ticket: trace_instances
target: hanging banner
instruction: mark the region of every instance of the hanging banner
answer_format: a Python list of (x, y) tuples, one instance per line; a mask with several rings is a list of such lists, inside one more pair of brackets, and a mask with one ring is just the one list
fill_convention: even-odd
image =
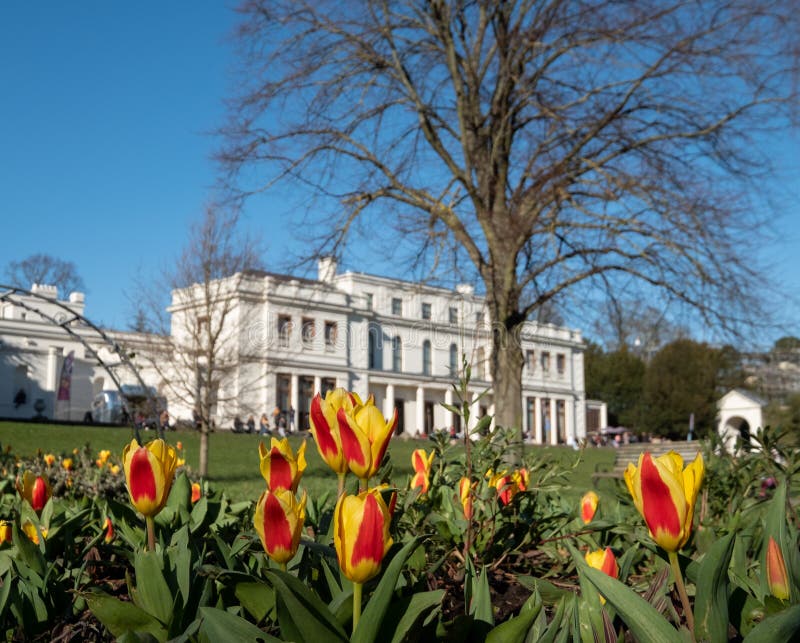
[(58, 401), (69, 401), (71, 392), (71, 383), (74, 359), (74, 350), (68, 353), (63, 362), (58, 391), (57, 398)]

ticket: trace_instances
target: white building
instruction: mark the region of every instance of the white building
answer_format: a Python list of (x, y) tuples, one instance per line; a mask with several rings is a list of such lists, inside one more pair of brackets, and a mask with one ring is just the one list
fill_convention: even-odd
[[(484, 299), (467, 286), (451, 290), (358, 273), (337, 273), (334, 260), (321, 260), (317, 281), (263, 272), (250, 272), (233, 276), (219, 291), (228, 303), (226, 341), (238, 349), (242, 365), (226, 384), (215, 412), (218, 426), (229, 426), (233, 417), (270, 412), (276, 405), (284, 414), (295, 408), (300, 430), (308, 427), (308, 409), (314, 393), (341, 386), (365, 396), (371, 393), (387, 417), (397, 408), (399, 417), (398, 433), (416, 435), (453, 427), (460, 431), (460, 418), (441, 404), (457, 404), (452, 385), (459, 377), (463, 354), (472, 365), (471, 416), (476, 419), (494, 411), (491, 393), (477, 399), (491, 384), (489, 369), (491, 334)], [(523, 429), (535, 442), (572, 443), (585, 437), (584, 346), (580, 332), (547, 324), (525, 323), (521, 340), (525, 363), (522, 385)], [(193, 290), (174, 291), (171, 313), (173, 334), (197, 327)], [(189, 416), (192, 409), (171, 405), (174, 415)]]
[[(412, 436), (437, 430), (462, 429), (459, 417), (441, 405), (458, 405), (452, 386), (460, 377), (463, 355), (470, 362), (472, 378), (468, 392), (472, 422), (495, 412), (490, 387), (491, 328), (483, 297), (466, 285), (450, 290), (353, 272), (338, 273), (334, 260), (321, 260), (316, 281), (263, 272), (243, 272), (216, 283), (215, 294), (226, 310), (223, 332), (228, 362), (235, 360), (219, 386), (214, 417), (217, 427), (231, 428), (235, 416), (270, 414), (276, 406), (285, 414), (295, 408), (296, 429), (308, 428), (308, 411), (313, 394), (341, 386), (365, 396), (372, 394), (386, 416), (398, 409), (398, 433)], [(57, 326), (8, 301), (0, 305), (0, 417), (32, 417), (34, 400), (44, 400), (42, 416), (81, 421), (97, 393), (114, 387), (110, 377), (84, 345)], [(578, 330), (527, 322), (521, 334), (521, 347), (525, 360), (522, 377), (523, 431), (536, 443), (571, 444), (586, 436), (586, 411), (584, 381), (584, 344)], [(196, 373), (184, 372), (193, 360), (175, 358), (164, 368), (165, 352), (153, 350), (164, 338), (132, 333), (113, 332), (108, 335), (137, 354), (136, 363), (145, 382), (167, 397), (172, 418), (191, 419), (194, 402), (185, 395), (176, 395), (164, 378), (181, 378), (191, 392)], [(199, 316), (200, 286), (172, 292), (172, 346), (188, 346), (192, 342), (184, 335), (210, 321)], [(55, 400), (62, 363), (70, 351), (74, 351), (72, 395), (67, 407)], [(114, 355), (85, 328), (75, 324), (73, 332), (84, 335), (106, 363), (115, 363)], [(83, 315), (84, 296), (74, 292), (64, 303)], [(25, 404), (14, 406), (20, 389), (25, 390)], [(45, 295), (55, 297), (55, 289), (36, 287)], [(133, 383), (130, 373), (120, 373), (123, 383)], [(162, 362), (158, 370), (149, 365), (156, 359)], [(61, 309), (49, 312), (51, 318), (65, 312)]]

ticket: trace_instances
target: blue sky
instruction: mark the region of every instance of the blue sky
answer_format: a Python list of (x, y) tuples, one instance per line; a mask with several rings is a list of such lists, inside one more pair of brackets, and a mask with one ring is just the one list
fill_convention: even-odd
[[(136, 276), (153, 274), (180, 253), (188, 224), (199, 216), (212, 193), (216, 169), (210, 157), (217, 144), (209, 133), (222, 123), (225, 96), (230, 94), (234, 53), (229, 38), (237, 19), (232, 2), (144, 1), (136, 3), (94, 2), (0, 2), (0, 194), (0, 273), (10, 260), (18, 260), (38, 251), (75, 262), (87, 286), (87, 316), (110, 327), (126, 328), (131, 308), (126, 294), (132, 294)], [(800, 335), (800, 140), (795, 133), (774, 147), (782, 169), (776, 180), (782, 213), (774, 223), (776, 242), (765, 249), (762, 259), (773, 265), (768, 284), (781, 295), (776, 302), (789, 332)], [(285, 224), (295, 204), (277, 194), (250, 204), (245, 211), (245, 227), (264, 236), (268, 250), (267, 266), (277, 269), (284, 254), (299, 252), (290, 226)], [(392, 268), (344, 265), (349, 268), (390, 273)]]

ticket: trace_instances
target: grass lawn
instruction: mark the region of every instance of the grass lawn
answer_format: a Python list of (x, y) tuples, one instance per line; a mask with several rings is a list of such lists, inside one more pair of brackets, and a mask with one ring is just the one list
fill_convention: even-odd
[[(88, 445), (96, 452), (106, 448), (119, 457), (125, 444), (133, 438), (132, 429), (125, 427), (101, 427), (81, 425), (72, 426), (6, 422), (0, 422), (0, 443), (4, 449), (9, 444), (15, 453), (22, 457), (33, 457), (40, 450), (45, 453), (70, 454), (74, 448)], [(209, 464), (209, 478), (215, 486), (224, 488), (231, 500), (256, 500), (265, 486), (259, 470), (258, 444), (261, 438), (256, 435), (219, 432), (210, 435)], [(582, 463), (570, 476), (571, 487), (564, 489), (564, 494), (579, 498), (592, 484), (591, 475), (598, 466), (611, 469), (614, 459), (614, 449), (586, 449)], [(336, 476), (321, 459), (309, 435), (306, 455), (308, 466), (303, 478), (303, 484), (310, 494), (317, 496), (327, 491), (336, 492)], [(394, 439), (389, 448), (393, 464), (393, 480), (399, 485), (405, 485), (411, 476), (411, 452), (417, 448), (429, 448), (427, 441)], [(199, 435), (194, 432), (178, 432), (169, 432), (167, 439), (171, 444), (181, 441), (187, 465), (196, 471), (199, 457)], [(564, 464), (573, 464), (577, 453), (565, 447), (542, 447), (526, 446), (533, 453), (546, 449), (557, 456)], [(293, 436), (290, 440), (295, 450), (302, 441), (301, 437)], [(141, 437), (148, 439), (155, 437), (155, 432), (144, 432)]]

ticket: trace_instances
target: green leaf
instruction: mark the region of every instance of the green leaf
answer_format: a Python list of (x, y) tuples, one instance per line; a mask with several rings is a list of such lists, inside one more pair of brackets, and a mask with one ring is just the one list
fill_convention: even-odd
[(768, 617), (752, 630), (744, 639), (744, 643), (791, 643), (798, 640), (800, 632), (800, 604), (790, 607), (777, 614)]
[(161, 556), (156, 552), (141, 552), (136, 555), (134, 566), (136, 577), (136, 593), (138, 597), (138, 605), (161, 622), (166, 625), (172, 620), (174, 598), (163, 576)]
[(43, 576), (45, 572), (45, 561), (39, 546), (35, 545), (28, 537), (26, 533), (22, 531), (16, 521), (13, 523), (13, 542), (18, 554), (20, 560), (39, 576)]
[(167, 630), (152, 616), (132, 603), (119, 600), (98, 590), (79, 593), (86, 601), (90, 610), (99, 621), (116, 637), (120, 637), (127, 632), (147, 632), (162, 642), (167, 640)]
[(425, 592), (419, 592), (392, 602), (386, 615), (379, 636), (376, 640), (383, 641), (389, 640), (393, 643), (401, 643), (407, 640), (419, 640), (419, 635), (413, 636), (414, 629), (419, 620), (433, 609), (440, 605), (445, 594), (444, 589)]
[(583, 572), (590, 581), (616, 610), (631, 632), (638, 640), (650, 643), (677, 643), (683, 641), (677, 631), (667, 622), (663, 616), (641, 597), (619, 581), (598, 570), (592, 568), (587, 565)]
[(276, 592), (276, 603), (281, 631), (281, 636), (286, 640), (292, 640), (301, 643), (317, 643), (321, 641), (347, 641), (345, 632), (325, 604), (314, 593), (295, 577), (285, 572), (270, 569), (266, 573)]
[(273, 588), (266, 584), (255, 582), (241, 582), (236, 585), (235, 592), (236, 597), (242, 605), (253, 617), (258, 622), (263, 621), (266, 616), (275, 606), (275, 593)]
[(491, 595), (488, 580), (488, 575), (486, 566), (484, 566), (481, 573), (477, 578), (474, 592), (471, 603), (469, 607), (469, 613), (473, 615), (477, 621), (482, 621), (490, 625), (494, 625), (494, 618), (491, 600)]
[(486, 643), (524, 643), (529, 630), (540, 613), (542, 606), (541, 598), (536, 591), (528, 599), (521, 609), (519, 615), (510, 619), (494, 628), (490, 631), (486, 639)]
[(355, 643), (371, 643), (375, 641), (382, 622), (393, 596), (397, 582), (405, 562), (419, 545), (420, 538), (414, 538), (404, 545), (400, 551), (395, 555), (386, 569), (378, 585), (374, 591), (365, 609), (351, 640)]
[(712, 545), (701, 562), (696, 588), (696, 596), (694, 605), (695, 621), (695, 633), (698, 641), (708, 641), (712, 643), (725, 643), (729, 640), (727, 635), (728, 623), (728, 602), (729, 586), (728, 569), (733, 551), (733, 544), (735, 533), (732, 532)]
[(191, 511), (189, 523), (192, 533), (194, 533), (203, 526), (205, 520), (208, 512), (208, 499), (203, 495), (195, 504)]
[(595, 636), (599, 637), (604, 629), (602, 613), (602, 607), (599, 595), (596, 589), (586, 578), (583, 572), (590, 567), (583, 556), (570, 544), (566, 543), (579, 574), (579, 580), (581, 588), (581, 600), (579, 605), (580, 617), (578, 623), (581, 639), (587, 643), (593, 643)]
[(216, 643), (223, 641), (235, 641), (239, 643), (253, 642), (279, 643), (280, 640), (264, 632), (248, 621), (224, 610), (210, 607), (201, 607), (199, 610), (202, 621), (199, 632), (199, 638), (201, 642)]

